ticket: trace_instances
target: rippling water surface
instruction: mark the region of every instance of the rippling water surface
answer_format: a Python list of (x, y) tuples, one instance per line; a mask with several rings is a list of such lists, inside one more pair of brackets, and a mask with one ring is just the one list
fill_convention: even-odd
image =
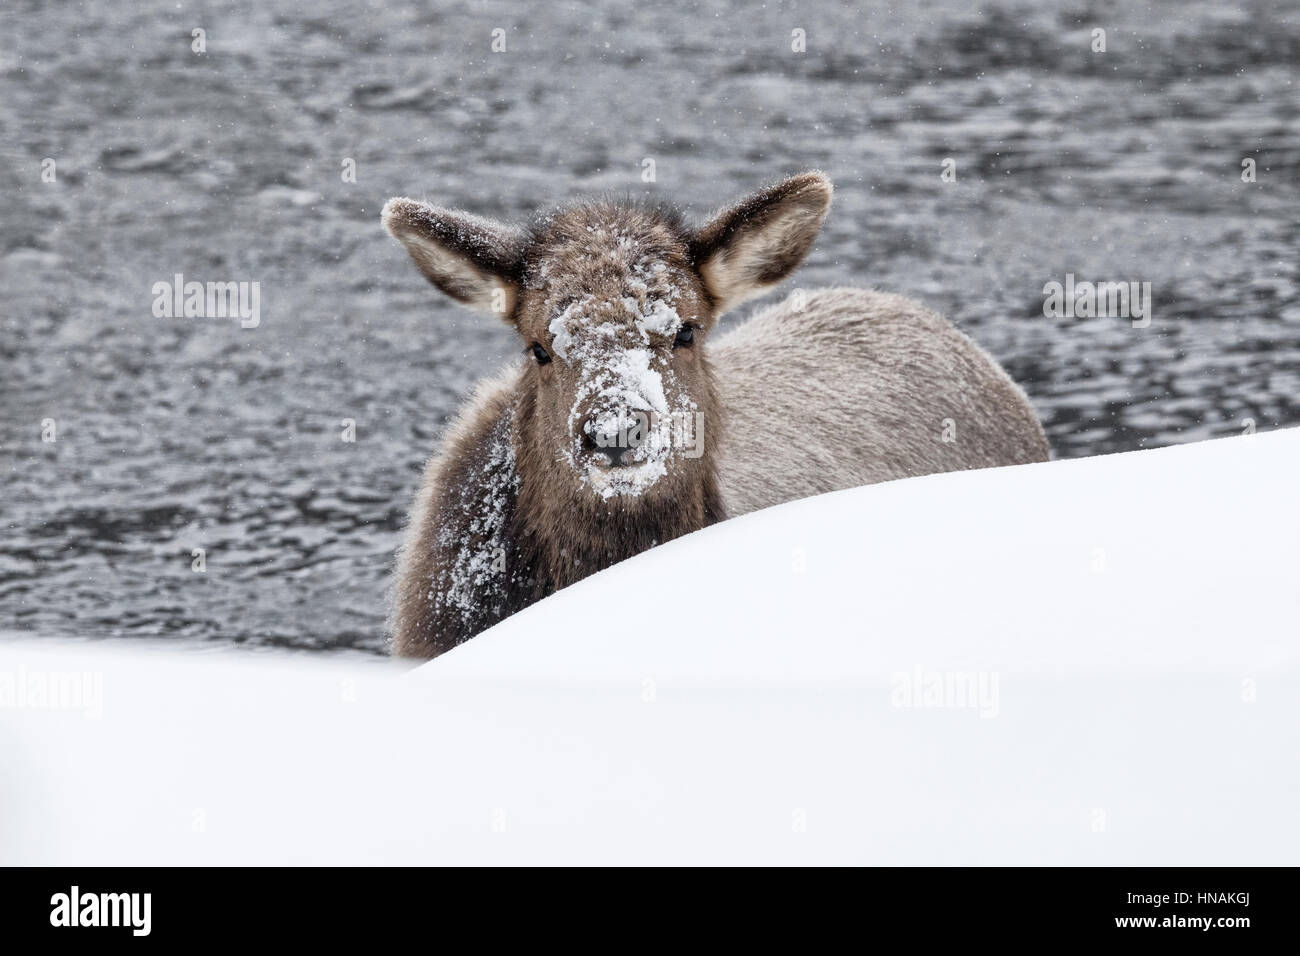
[[(11, 3), (0, 39), (0, 289), (0, 629), (92, 636), (160, 636), (325, 649), (382, 650), (382, 588), (421, 463), (471, 383), (517, 352), (505, 328), (460, 312), (423, 282), (377, 222), (385, 198), (409, 194), (503, 218), (594, 190), (642, 191), (641, 160), (656, 159), (657, 189), (698, 214), (777, 175), (820, 166), (837, 181), (835, 206), (814, 254), (792, 284), (860, 283), (911, 294), (944, 312), (993, 352), (1028, 389), (1059, 457), (1108, 453), (1300, 423), (1300, 2), (945, 2), (881, 5), (602, 2), (598, 4), (416, 3)], [(261, 282), (261, 325), (152, 317), (152, 285), (174, 276)], [(1065, 278), (1150, 281), (1155, 320), (1144, 330), (1117, 319), (1044, 319), (1042, 286)], [(940, 182), (941, 161), (956, 159), (957, 182)], [(191, 52), (193, 28), (206, 30), (207, 54)], [(1092, 28), (1106, 29), (1107, 52), (1092, 53)], [(790, 52), (793, 29), (806, 30), (807, 53)], [(43, 158), (56, 159), (57, 182), (40, 181)], [(206, 549), (206, 574), (191, 571), (193, 548)], [(1257, 183), (1241, 182), (1242, 159), (1256, 161)], [(506, 53), (489, 51), (495, 28), (505, 30)], [(341, 441), (344, 419), (356, 421), (356, 443)], [(342, 181), (344, 159), (356, 161), (356, 183)], [(43, 420), (53, 419), (56, 441), (42, 442)]]

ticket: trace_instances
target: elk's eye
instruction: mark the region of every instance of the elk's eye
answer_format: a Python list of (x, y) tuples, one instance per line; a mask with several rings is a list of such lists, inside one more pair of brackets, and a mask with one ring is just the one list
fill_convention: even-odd
[(692, 326), (688, 325), (683, 325), (678, 331), (674, 343), (674, 348), (689, 346), (692, 344), (694, 330)]
[(550, 355), (545, 348), (538, 343), (534, 343), (531, 347), (531, 351), (538, 364), (543, 365), (550, 363), (552, 359)]

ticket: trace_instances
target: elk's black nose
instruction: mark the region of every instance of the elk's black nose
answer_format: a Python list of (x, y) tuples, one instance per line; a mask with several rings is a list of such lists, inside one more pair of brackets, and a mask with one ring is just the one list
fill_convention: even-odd
[(620, 446), (617, 435), (610, 435), (599, 441), (593, 433), (594, 427), (589, 430), (584, 429), (582, 440), (584, 449), (590, 453), (604, 456), (610, 466), (622, 466), (630, 463), (632, 449)]

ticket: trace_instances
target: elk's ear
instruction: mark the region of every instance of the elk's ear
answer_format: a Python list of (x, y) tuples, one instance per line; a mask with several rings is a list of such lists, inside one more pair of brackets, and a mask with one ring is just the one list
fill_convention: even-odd
[(517, 290), (523, 240), (520, 231), (496, 222), (464, 213), (437, 208), (413, 199), (392, 198), (383, 207), (382, 219), (385, 229), (403, 244), (420, 272), (444, 293), (471, 308), (490, 313), (508, 321), (513, 311)]
[(796, 269), (808, 253), (831, 203), (832, 184), (824, 174), (814, 171), (795, 176), (761, 190), (720, 213), (696, 233), (692, 245), (693, 259), (719, 314), (779, 283)]

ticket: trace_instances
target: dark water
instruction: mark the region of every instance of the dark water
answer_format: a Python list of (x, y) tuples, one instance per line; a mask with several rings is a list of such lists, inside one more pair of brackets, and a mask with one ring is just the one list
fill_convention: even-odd
[[(656, 189), (699, 213), (777, 175), (823, 167), (838, 184), (834, 211), (798, 286), (853, 282), (909, 293), (945, 312), (1002, 360), (1030, 393), (1060, 457), (1169, 444), (1300, 423), (1300, 2), (938, 2), (880, 5), (601, 2), (596, 4), (418, 3), (7, 3), (0, 36), (0, 284), (0, 631), (197, 638), (314, 648), (381, 649), (382, 587), (421, 462), (467, 387), (516, 349), (507, 332), (436, 297), (377, 223), (383, 200), (404, 193), (507, 218), (586, 191)], [(1146, 330), (1119, 319), (1044, 319), (1042, 285), (1070, 271), (1080, 279), (1152, 282), (1155, 319)], [(192, 279), (261, 282), (261, 326), (152, 316), (152, 285), (179, 272)], [(1090, 52), (1092, 27), (1107, 30), (1107, 53)], [(656, 159), (657, 184), (639, 182), (643, 158)], [(191, 572), (191, 548), (206, 548), (207, 573)], [(957, 183), (939, 181), (944, 157), (957, 160)], [(207, 54), (191, 52), (192, 28), (206, 29)], [(807, 53), (790, 52), (792, 29), (806, 30)], [(1257, 161), (1257, 183), (1240, 181), (1245, 157)], [(492, 29), (505, 30), (507, 52), (490, 52)], [(56, 183), (41, 182), (43, 158), (56, 159)], [(341, 181), (344, 158), (356, 160), (356, 183)], [(356, 420), (356, 442), (341, 441), (343, 419)], [(42, 442), (42, 419), (54, 419), (56, 441)]]

